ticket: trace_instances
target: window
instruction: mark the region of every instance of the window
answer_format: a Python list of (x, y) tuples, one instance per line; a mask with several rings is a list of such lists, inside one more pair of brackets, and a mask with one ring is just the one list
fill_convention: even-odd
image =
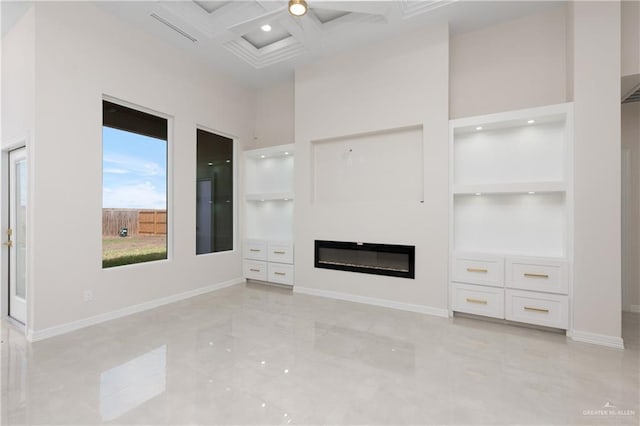
[(197, 129), (197, 178), (196, 189), (197, 193), (196, 204), (196, 254), (202, 254), (233, 250), (233, 214), (233, 140), (213, 133)]
[(168, 123), (167, 119), (143, 112), (107, 101), (103, 101), (103, 194), (102, 227), (102, 258), (103, 268), (167, 259), (167, 165)]

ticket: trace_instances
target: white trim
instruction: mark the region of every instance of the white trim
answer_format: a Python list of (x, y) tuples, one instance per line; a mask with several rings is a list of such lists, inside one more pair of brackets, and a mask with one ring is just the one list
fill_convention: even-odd
[(636, 313), (640, 313), (640, 305), (628, 305), (623, 308), (623, 311), (628, 312)]
[(190, 298), (245, 282), (244, 277), (231, 280), (199, 288), (185, 292), (153, 300), (113, 311), (72, 322), (40, 330), (29, 329), (27, 333), (27, 340), (31, 342), (39, 341), (45, 339), (77, 330), (83, 328), (130, 315), (172, 303)]
[(419, 313), (445, 318), (449, 318), (449, 310), (443, 309), (422, 305), (411, 304), (383, 299), (374, 298), (345, 293), (298, 286), (293, 286), (294, 293), (297, 293), (334, 299), (383, 307)]
[(610, 347), (620, 349), (624, 349), (624, 345), (622, 337), (604, 335), (593, 333), (573, 330), (571, 334), (571, 339), (575, 341)]

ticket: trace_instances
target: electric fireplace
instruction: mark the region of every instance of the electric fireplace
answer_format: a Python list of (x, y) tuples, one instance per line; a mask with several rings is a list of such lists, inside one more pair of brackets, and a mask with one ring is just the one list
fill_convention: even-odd
[(415, 279), (415, 246), (367, 243), (315, 240), (315, 267), (320, 268), (398, 277)]

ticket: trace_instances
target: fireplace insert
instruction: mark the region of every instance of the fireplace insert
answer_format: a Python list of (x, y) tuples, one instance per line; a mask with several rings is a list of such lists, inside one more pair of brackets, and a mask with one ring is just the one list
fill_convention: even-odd
[(315, 240), (315, 267), (320, 268), (398, 277), (415, 279), (415, 246), (367, 243)]

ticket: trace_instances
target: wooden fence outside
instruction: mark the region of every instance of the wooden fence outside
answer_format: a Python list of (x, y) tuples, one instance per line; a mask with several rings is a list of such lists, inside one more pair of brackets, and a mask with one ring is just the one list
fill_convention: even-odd
[(125, 226), (128, 230), (128, 236), (139, 235), (166, 235), (166, 210), (116, 209), (103, 209), (102, 228), (102, 232), (103, 236), (118, 236), (121, 228)]
[(138, 234), (145, 235), (166, 235), (166, 219), (167, 215), (165, 210), (146, 210), (144, 211), (139, 211), (138, 216)]

